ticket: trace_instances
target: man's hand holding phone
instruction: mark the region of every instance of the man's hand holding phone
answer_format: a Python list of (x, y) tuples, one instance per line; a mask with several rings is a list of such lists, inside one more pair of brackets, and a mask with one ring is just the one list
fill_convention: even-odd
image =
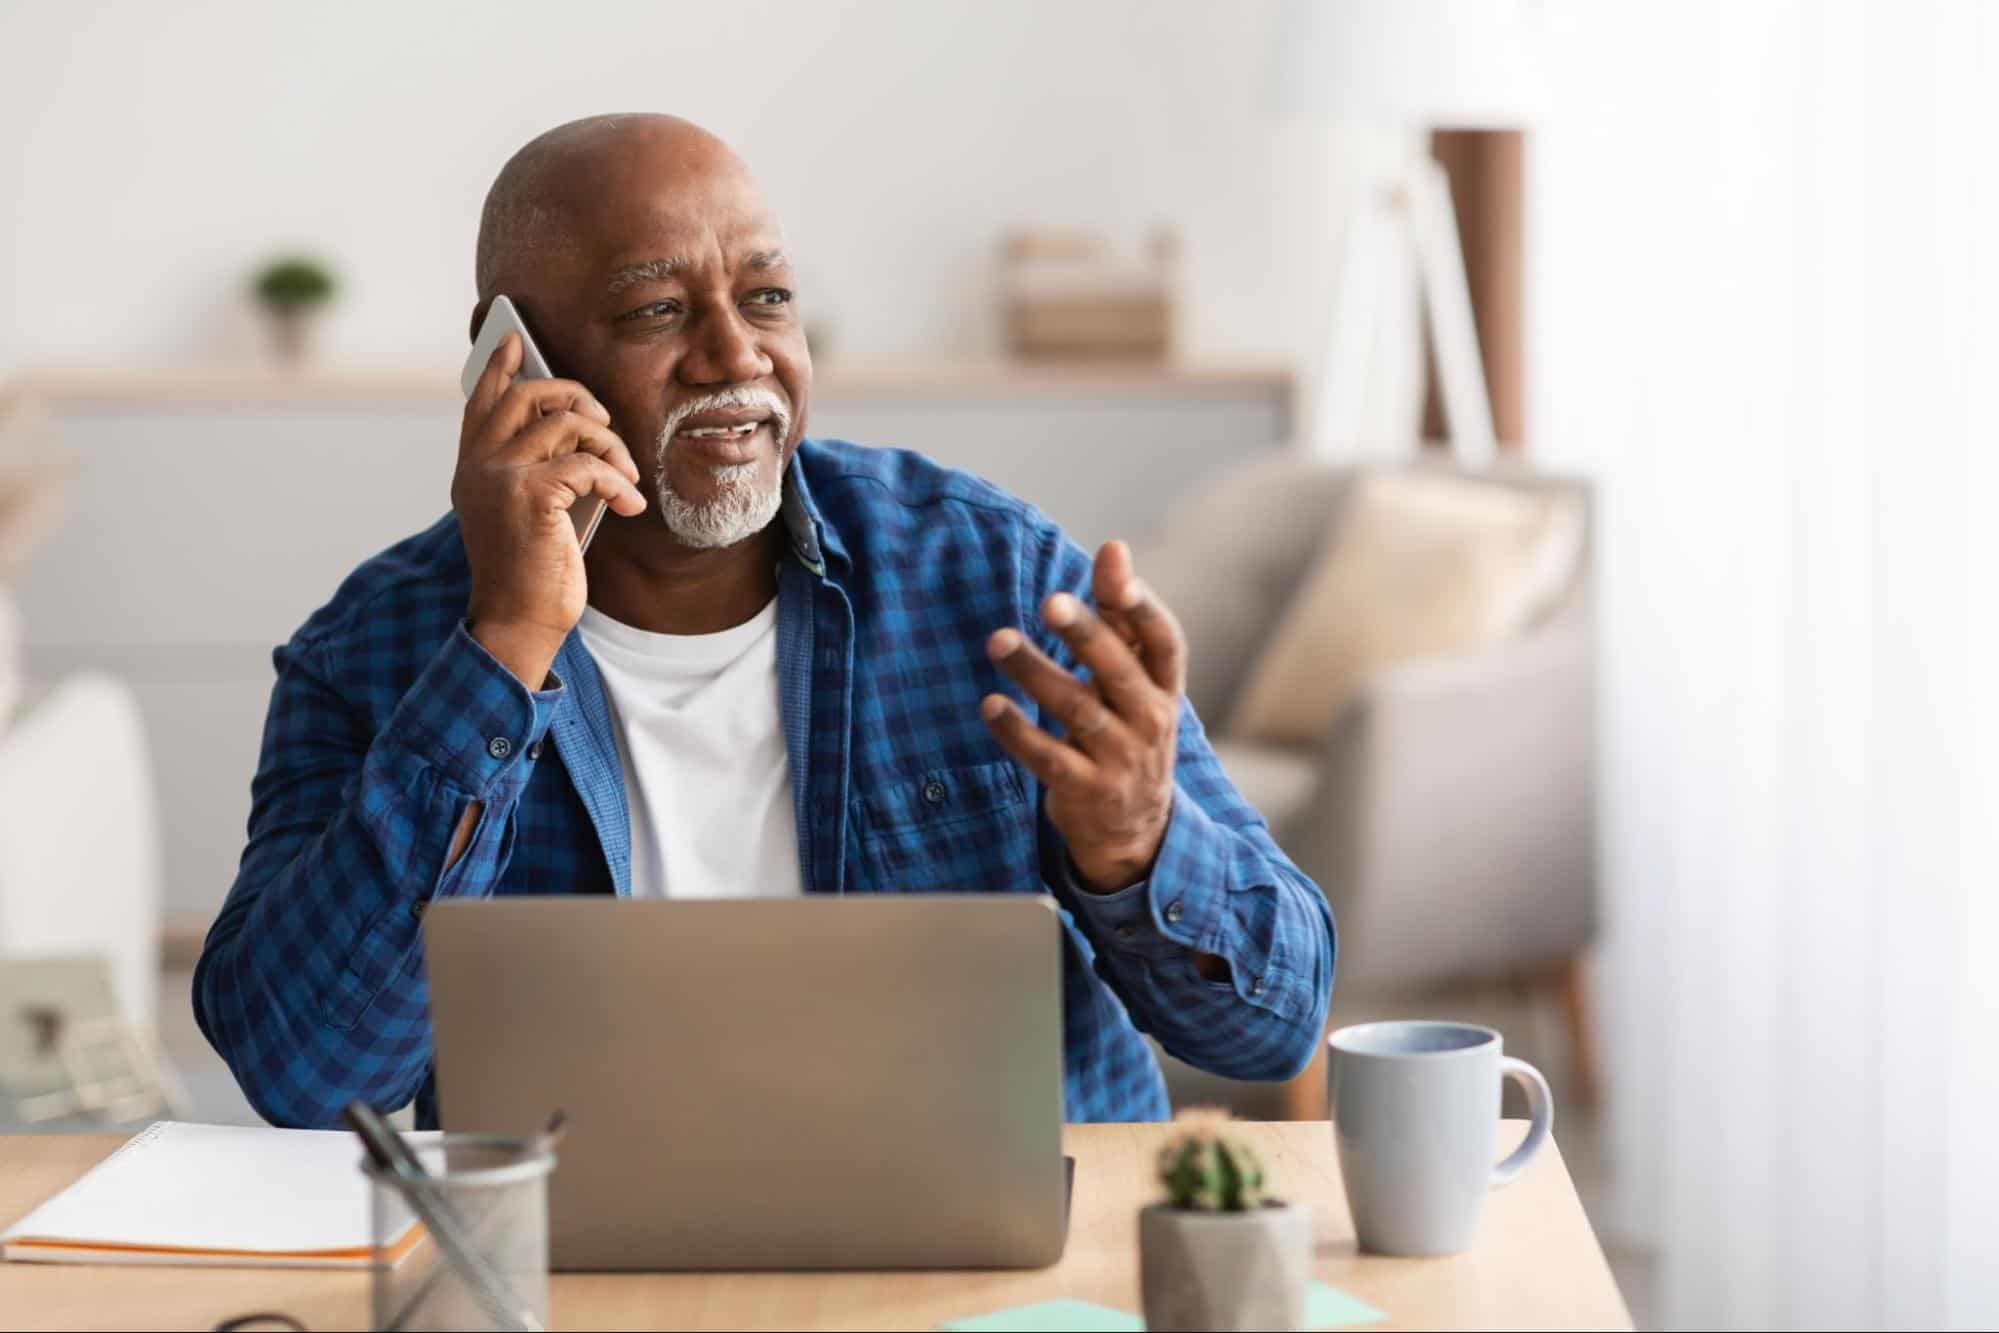
[(582, 551), (569, 510), (594, 495), (621, 516), (632, 517), (646, 509), (636, 465), (622, 440), (609, 427), (609, 413), (582, 385), (568, 379), (516, 379), (524, 356), (520, 337), (510, 333), (497, 347), (467, 401), (451, 495), (470, 565), (471, 591), (468, 619), (472, 635), (531, 689), (540, 689), (558, 650), (583, 613), (587, 592)]

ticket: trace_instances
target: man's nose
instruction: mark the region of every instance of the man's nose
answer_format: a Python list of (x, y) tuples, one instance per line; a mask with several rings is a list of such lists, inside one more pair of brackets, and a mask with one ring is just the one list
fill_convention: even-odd
[(760, 379), (771, 373), (772, 363), (758, 345), (754, 331), (732, 306), (701, 321), (682, 364), (682, 378), (698, 384), (741, 383)]

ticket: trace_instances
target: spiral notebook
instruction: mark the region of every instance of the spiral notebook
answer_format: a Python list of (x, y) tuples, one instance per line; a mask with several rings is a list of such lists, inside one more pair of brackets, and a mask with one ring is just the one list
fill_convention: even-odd
[[(285, 1130), (162, 1121), (148, 1127), (70, 1186), (0, 1233), (0, 1259), (31, 1262), (282, 1267), (363, 1268), (370, 1264), (369, 1185), (359, 1168), (363, 1153), (356, 1136), (344, 1131)], [(421, 1231), (412, 1224), (388, 1252), (398, 1262), (421, 1242)], [(417, 1145), (434, 1135), (408, 1135)]]

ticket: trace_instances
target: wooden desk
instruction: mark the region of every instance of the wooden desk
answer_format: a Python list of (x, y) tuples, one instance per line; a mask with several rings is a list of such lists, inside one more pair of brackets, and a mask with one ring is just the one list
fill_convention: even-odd
[[(1137, 1312), (1136, 1209), (1156, 1194), (1151, 1175), (1157, 1146), (1170, 1129), (1162, 1125), (1070, 1126), (1064, 1145), (1077, 1158), (1071, 1227), (1065, 1259), (1045, 1271), (1007, 1272), (557, 1275), (552, 1282), (552, 1323), (560, 1329), (928, 1329), (945, 1320), (1058, 1297), (1080, 1298)], [(1312, 1205), (1318, 1240), (1317, 1276), (1389, 1312), (1391, 1319), (1366, 1328), (1631, 1328), (1630, 1318), (1553, 1144), (1516, 1183), (1491, 1195), (1476, 1248), (1461, 1256), (1426, 1261), (1357, 1255), (1327, 1124), (1320, 1122), (1242, 1125), (1289, 1194)], [(257, 1310), (285, 1310), (314, 1330), (366, 1327), (368, 1278), (364, 1273), (59, 1266), (0, 1264), (0, 1324), (10, 1328), (199, 1329)], [(9, 1224), (113, 1150), (118, 1138), (0, 1136), (0, 1225)], [(1500, 1139), (1509, 1149), (1524, 1130), (1524, 1122), (1507, 1122)]]

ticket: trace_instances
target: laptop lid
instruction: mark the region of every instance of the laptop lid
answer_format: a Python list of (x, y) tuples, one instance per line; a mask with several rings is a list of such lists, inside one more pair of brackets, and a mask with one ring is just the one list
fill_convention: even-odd
[(570, 1124), (550, 1186), (552, 1264), (566, 1269), (1028, 1267), (1055, 1262), (1063, 1245), (1061, 930), (1053, 900), (1042, 896), (876, 895), (775, 900), (637, 901), (574, 897), (438, 900), (424, 922), (441, 1118), (446, 1129), (523, 1133), (563, 1107)]

